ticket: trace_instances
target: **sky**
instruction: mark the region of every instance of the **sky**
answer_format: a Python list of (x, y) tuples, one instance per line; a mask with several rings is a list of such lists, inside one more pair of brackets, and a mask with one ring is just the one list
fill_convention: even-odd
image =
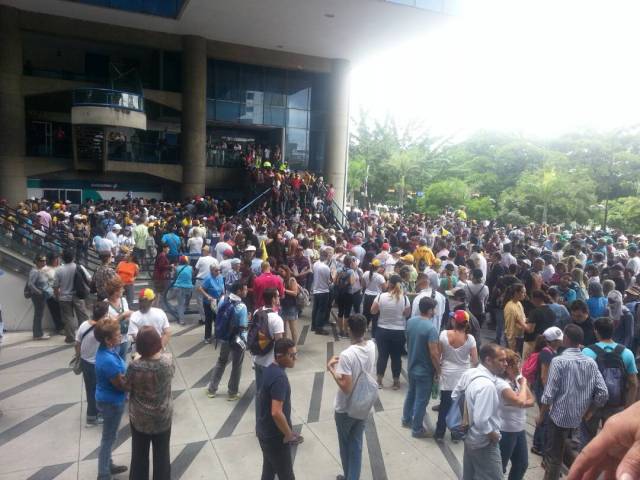
[(464, 135), (478, 130), (517, 131), (527, 134), (548, 137), (583, 129), (608, 130), (640, 123), (640, 61), (636, 52), (640, 41), (640, 1), (618, 0), (475, 0), (467, 3), (464, 11), (437, 30), (427, 29), (425, 34), (375, 53), (354, 66), (351, 76), (351, 117), (356, 117), (362, 108), (371, 118), (383, 119), (388, 113), (400, 127), (412, 121), (437, 134)]

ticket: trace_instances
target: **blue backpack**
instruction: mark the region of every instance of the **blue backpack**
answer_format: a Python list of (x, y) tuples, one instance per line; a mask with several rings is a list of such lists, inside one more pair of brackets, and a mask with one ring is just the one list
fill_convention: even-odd
[(472, 421), (469, 414), (466, 402), (466, 390), (472, 382), (479, 378), (488, 378), (488, 377), (481, 375), (475, 377), (469, 382), (464, 390), (460, 391), (458, 395), (453, 402), (446, 416), (446, 424), (451, 432), (452, 437), (459, 440), (463, 440), (471, 427)]
[(230, 300), (229, 298), (225, 298), (221, 305), (219, 306), (215, 320), (215, 336), (216, 340), (225, 341), (229, 342), (238, 334), (239, 328), (237, 317), (235, 314), (235, 308), (239, 302)]

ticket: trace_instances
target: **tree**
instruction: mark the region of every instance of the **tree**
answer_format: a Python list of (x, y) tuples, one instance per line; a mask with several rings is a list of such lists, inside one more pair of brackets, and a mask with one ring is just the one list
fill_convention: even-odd
[(422, 211), (432, 216), (439, 215), (446, 207), (457, 208), (466, 204), (470, 197), (470, 192), (469, 188), (462, 180), (456, 179), (449, 179), (436, 182), (427, 187), (424, 192), (424, 196), (418, 201), (418, 208)]

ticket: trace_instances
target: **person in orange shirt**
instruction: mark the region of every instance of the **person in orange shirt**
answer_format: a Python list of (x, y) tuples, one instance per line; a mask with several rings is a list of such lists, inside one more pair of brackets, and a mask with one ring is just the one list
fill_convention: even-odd
[(131, 251), (126, 247), (121, 247), (121, 252), (123, 255), (123, 260), (118, 263), (116, 270), (116, 272), (124, 284), (124, 289), (125, 297), (129, 305), (133, 305), (134, 296), (135, 292), (134, 285), (135, 280), (139, 272), (139, 268)]

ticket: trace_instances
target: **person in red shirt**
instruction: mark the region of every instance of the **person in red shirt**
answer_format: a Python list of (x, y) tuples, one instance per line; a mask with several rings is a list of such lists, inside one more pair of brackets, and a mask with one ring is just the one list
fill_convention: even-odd
[(258, 309), (264, 307), (263, 293), (266, 289), (271, 288), (277, 289), (279, 294), (280, 298), (284, 298), (284, 284), (281, 277), (272, 273), (270, 264), (265, 260), (261, 265), (261, 274), (255, 278), (253, 283), (254, 309)]

